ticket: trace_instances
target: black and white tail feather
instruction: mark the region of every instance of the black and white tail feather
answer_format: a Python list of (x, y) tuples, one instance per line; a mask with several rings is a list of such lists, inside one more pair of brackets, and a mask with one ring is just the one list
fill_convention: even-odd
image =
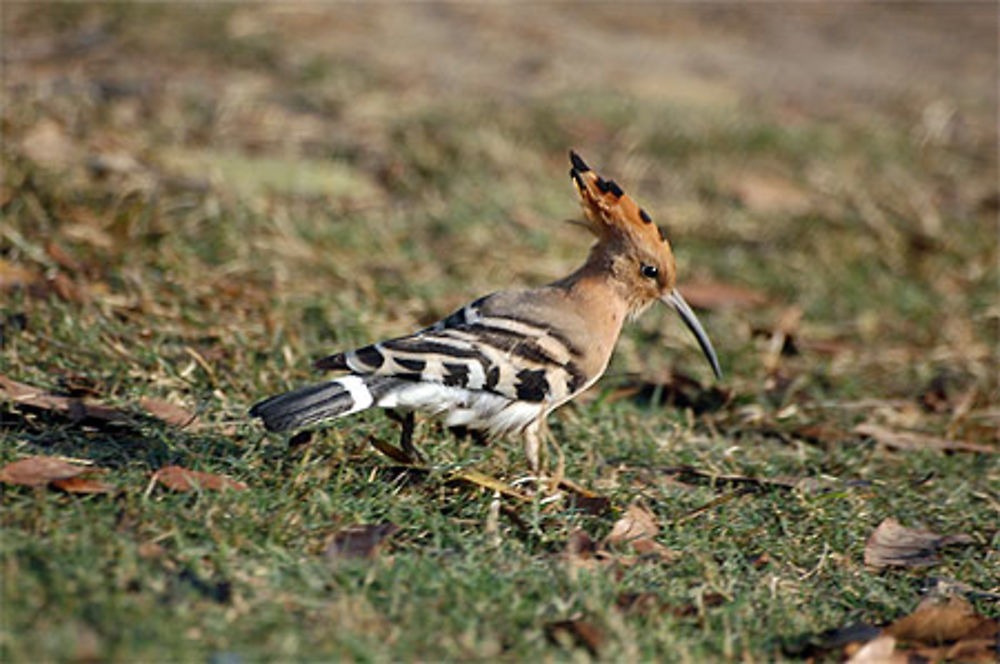
[(252, 407), (250, 411), (251, 416), (261, 418), (266, 428), (275, 432), (312, 426), (328, 420), (352, 414), (369, 408), (403, 382), (389, 377), (348, 375), (329, 382), (301, 388), (263, 400)]

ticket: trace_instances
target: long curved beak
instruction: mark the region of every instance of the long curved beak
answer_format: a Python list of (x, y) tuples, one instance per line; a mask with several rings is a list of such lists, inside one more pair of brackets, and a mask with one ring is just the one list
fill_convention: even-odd
[(717, 379), (722, 379), (722, 373), (716, 353), (708, 336), (695, 314), (683, 298), (678, 290), (675, 289), (661, 298), (664, 303), (672, 306), (695, 337), (700, 347), (710, 364)]

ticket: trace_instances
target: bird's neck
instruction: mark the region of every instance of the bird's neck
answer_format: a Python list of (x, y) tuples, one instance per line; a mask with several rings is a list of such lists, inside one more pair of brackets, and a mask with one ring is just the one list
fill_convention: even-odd
[(621, 290), (621, 284), (615, 278), (606, 256), (593, 251), (586, 262), (570, 275), (552, 284), (552, 287), (559, 288), (587, 322), (586, 335), (594, 364), (593, 370), (603, 371), (620, 334), (623, 324), (629, 313), (628, 303)]
[(615, 247), (601, 242), (592, 247), (585, 263), (568, 276), (554, 283), (553, 286), (564, 288), (573, 299), (585, 302), (587, 306), (599, 306), (599, 309), (608, 311), (616, 321), (616, 330), (619, 331), (625, 319), (635, 314), (639, 304), (633, 301), (636, 294), (631, 292), (628, 285), (617, 274), (621, 269), (620, 265), (616, 270), (616, 254)]

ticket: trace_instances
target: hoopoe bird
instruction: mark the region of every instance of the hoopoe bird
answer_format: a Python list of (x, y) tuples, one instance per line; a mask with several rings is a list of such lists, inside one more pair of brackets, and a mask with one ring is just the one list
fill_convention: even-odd
[[(673, 308), (694, 335), (718, 379), (722, 376), (716, 353), (699, 320), (677, 290), (675, 261), (670, 244), (646, 212), (613, 181), (601, 178), (572, 150), (570, 175), (581, 201), (586, 227), (598, 238), (583, 265), (566, 277), (540, 288), (500, 291), (475, 300), (436, 323), (415, 333), (325, 357), (314, 363), (316, 369), (343, 371), (346, 375), (262, 400), (249, 411), (273, 432), (307, 427), (376, 407), (406, 412), (411, 433), (414, 410), (443, 418), (445, 426), (481, 431), (490, 437), (517, 432), (524, 436), (525, 452), (533, 470), (538, 473), (541, 440), (547, 415), (594, 384), (606, 370), (624, 322), (639, 315), (657, 300)], [(411, 445), (404, 421), (404, 447)]]

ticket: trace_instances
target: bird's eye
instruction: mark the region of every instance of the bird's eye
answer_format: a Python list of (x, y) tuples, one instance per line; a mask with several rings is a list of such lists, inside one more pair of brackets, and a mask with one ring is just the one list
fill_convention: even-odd
[(657, 279), (659, 273), (657, 267), (655, 266), (643, 263), (640, 268), (640, 274), (644, 277), (651, 279)]

